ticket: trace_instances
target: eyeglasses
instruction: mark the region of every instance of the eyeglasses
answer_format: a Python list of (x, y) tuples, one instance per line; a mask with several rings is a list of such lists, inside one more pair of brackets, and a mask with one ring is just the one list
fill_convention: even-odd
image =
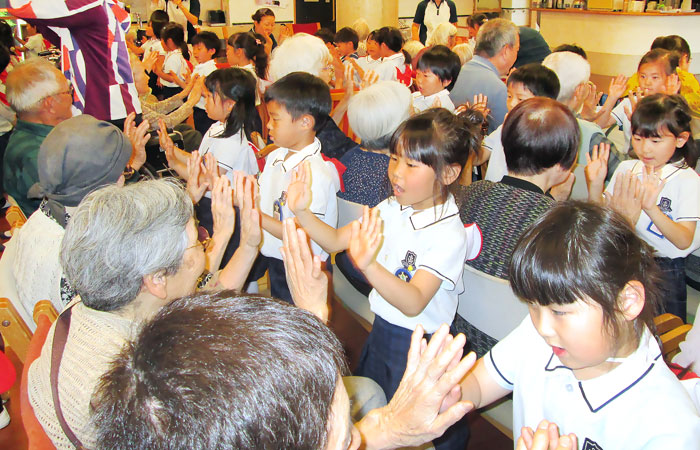
[(211, 243), (212, 239), (209, 235), (208, 231), (203, 227), (198, 225), (198, 233), (197, 242), (191, 246), (186, 248), (186, 250), (199, 246), (202, 246), (203, 250), (206, 251)]
[(69, 94), (73, 101), (74, 97), (75, 90), (72, 84), (69, 83), (69, 86), (67, 90), (52, 94), (47, 95), (41, 98), (39, 101), (41, 101), (47, 98), (57, 96), (63, 94)]

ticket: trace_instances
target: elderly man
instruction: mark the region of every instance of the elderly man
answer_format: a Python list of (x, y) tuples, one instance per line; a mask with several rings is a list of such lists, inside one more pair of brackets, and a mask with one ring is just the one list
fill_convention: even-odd
[(506, 105), (507, 91), (505, 83), (500, 79), (508, 74), (517, 57), (519, 49), (519, 31), (516, 25), (506, 19), (493, 19), (481, 26), (476, 39), (476, 45), (473, 59), (463, 66), (460, 72), (455, 85), (451, 92), (450, 97), (455, 105), (460, 105), (471, 101), (475, 95), (482, 94), (488, 96), (488, 105), (490, 112), (488, 119), (488, 133), (492, 132), (503, 122), (507, 109)]
[[(204, 270), (206, 259), (219, 261), (232, 231), (233, 209), (230, 188), (226, 188), (227, 180), (220, 178), (215, 183), (212, 202), (217, 209), (214, 236), (205, 253), (203, 244), (199, 242), (190, 197), (177, 182), (170, 180), (142, 181), (121, 187), (114, 185), (102, 188), (86, 196), (71, 216), (62, 241), (60, 258), (66, 279), (80, 297), (69, 305), (50, 330), (40, 356), (30, 367), (28, 375), (29, 401), (38, 420), (58, 449), (94, 448), (98, 445), (89, 418), (90, 399), (99, 378), (107, 371), (109, 363), (136, 329), (145, 321), (153, 317), (161, 307), (176, 298), (193, 293)], [(215, 275), (207, 287), (217, 283), (228, 288), (240, 288), (255, 257), (260, 240), (260, 233), (252, 206), (252, 180), (241, 190), (249, 194), (250, 201), (243, 201), (241, 245), (227, 266)], [(208, 267), (219, 266), (216, 261)]]
[(17, 114), (18, 118), (15, 129), (9, 139), (3, 161), (3, 189), (16, 200), (27, 218), (39, 207), (40, 200), (28, 200), (27, 194), (30, 187), (38, 182), (37, 157), (41, 144), (54, 126), (72, 116), (71, 108), (73, 99), (72, 87), (60, 71), (47, 61), (40, 59), (33, 59), (16, 66), (14, 70), (8, 74), (6, 81), (6, 95), (8, 101)]

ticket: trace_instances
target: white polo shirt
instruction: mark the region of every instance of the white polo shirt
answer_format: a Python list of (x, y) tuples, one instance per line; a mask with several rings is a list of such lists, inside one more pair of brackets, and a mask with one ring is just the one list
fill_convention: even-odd
[(579, 381), (570, 369), (562, 364), (536, 330), (529, 315), (519, 326), (484, 356), (486, 368), (493, 380), (505, 389), (513, 390), (513, 428), (516, 442), (521, 427), (528, 426), (534, 430), (542, 419), (557, 423), (561, 434), (575, 433), (581, 450), (657, 449), (662, 450), (697, 450), (700, 446), (700, 417), (686, 390), (666, 366), (657, 343), (649, 331), (645, 329), (639, 348), (612, 371), (591, 380)]
[(625, 111), (625, 107), (631, 111), (633, 110), (628, 96), (619, 102), (618, 105), (614, 107), (611, 113), (618, 126), (622, 127), (625, 139), (625, 143), (622, 152), (625, 154), (629, 153), (632, 130), (631, 132), (631, 123)]
[(358, 58), (356, 62), (357, 62), (360, 67), (365, 71), (372, 70), (376, 71), (382, 61), (381, 57), (377, 59), (372, 59), (370, 55), (366, 55), (366, 56)]
[[(675, 222), (691, 221), (696, 222), (700, 221), (700, 176), (692, 169), (688, 167), (682, 168), (682, 163), (667, 164), (662, 168), (660, 177), (666, 181), (657, 200), (657, 204), (662, 211)], [(656, 250), (655, 255), (663, 257), (674, 258), (685, 257), (697, 248), (692, 245), (687, 249), (681, 250), (670, 242), (653, 223), (646, 213), (642, 211), (635, 227), (637, 234)], [(641, 178), (645, 167), (640, 160), (628, 160), (620, 163), (607, 186), (606, 192), (613, 193), (616, 177), (620, 174), (630, 170)]]
[[(211, 59), (211, 60), (196, 65), (193, 69), (192, 75), (200, 75), (201, 78), (204, 78), (216, 70), (217, 70), (215, 60)], [(195, 107), (204, 110), (206, 103), (205, 97), (202, 95)]]
[(437, 26), (443, 23), (449, 23), (450, 15), (450, 8), (447, 1), (441, 1), (440, 6), (436, 5), (435, 1), (429, 1), (426, 6), (423, 22), (426, 28), (426, 42), (429, 40), (432, 33)]
[[(233, 171), (240, 171), (250, 175), (256, 175), (258, 171), (257, 161), (253, 150), (244, 134), (241, 130), (237, 133), (227, 138), (220, 138), (216, 137), (224, 131), (225, 124), (217, 120), (206, 132), (200, 144), (199, 151), (202, 157), (208, 153), (212, 153), (216, 157), (219, 168), (228, 172), (226, 174), (233, 186)], [(204, 196), (211, 198), (211, 192), (207, 191)]]
[(161, 56), (165, 56), (166, 53), (163, 48), (160, 39), (150, 39), (141, 46), (144, 50), (143, 59), (145, 60), (151, 52), (155, 52)]
[(499, 125), (499, 127), (483, 139), (482, 146), (488, 149), (491, 153), (488, 163), (488, 167), (486, 173), (485, 180), (496, 182), (500, 181), (503, 177), (508, 174), (507, 164), (501, 138), (503, 125)]
[[(336, 194), (340, 187), (339, 175), (334, 165), (330, 162), (323, 160), (321, 153), (321, 142), (315, 137), (314, 142), (301, 150), (294, 152), (285, 148), (280, 148), (272, 152), (267, 156), (265, 168), (258, 178), (260, 205), (260, 211), (280, 220), (295, 216), (286, 203), (287, 189), (292, 177), (292, 170), (304, 161), (309, 161), (312, 177), (312, 198), (310, 211), (328, 225), (335, 228), (337, 224), (337, 201)], [(281, 259), (281, 255), (279, 249), (282, 245), (282, 241), (266, 231), (263, 231), (263, 243), (261, 249), (261, 253), (266, 256)], [(321, 260), (325, 260), (328, 255), (319, 245), (312, 241), (312, 248), (314, 253), (319, 255)], [(289, 152), (293, 153), (285, 160)]]
[(449, 96), (449, 92), (446, 88), (437, 93), (429, 96), (424, 96), (418, 91), (413, 93), (413, 105), (416, 110), (420, 112), (433, 107), (436, 98), (439, 99), (442, 108), (448, 109), (450, 112), (454, 112), (455, 107)]
[[(378, 75), (380, 80), (399, 81), (398, 72), (404, 73), (411, 70), (409, 66), (405, 62), (405, 55), (401, 51), (393, 55), (383, 58), (381, 63), (377, 66), (375, 70)], [(409, 82), (407, 83), (401, 82), (410, 87), (411, 82), (409, 77)]]
[[(166, 53), (162, 71), (167, 74), (172, 71), (176, 76), (182, 80), (184, 80), (184, 75), (187, 70), (187, 64), (182, 54), (181, 50), (177, 49)], [(161, 84), (166, 87), (178, 87), (177, 83), (165, 81), (161, 78)]]
[(461, 221), (454, 198), (451, 194), (445, 204), (437, 207), (418, 211), (409, 206), (401, 206), (393, 196), (381, 202), (377, 207), (384, 224), (384, 240), (376, 259), (379, 264), (396, 276), (407, 282), (414, 276), (417, 270), (426, 270), (443, 281), (436, 294), (421, 313), (414, 317), (408, 317), (381, 297), (375, 288), (370, 293), (369, 300), (372, 311), (394, 325), (413, 330), (417, 324), (422, 324), (427, 333), (434, 333), (442, 323), (451, 324), (456, 312), (459, 294), (463, 292), (462, 275), (465, 259), (474, 259), (481, 250), (481, 232), (476, 225), (465, 226)]

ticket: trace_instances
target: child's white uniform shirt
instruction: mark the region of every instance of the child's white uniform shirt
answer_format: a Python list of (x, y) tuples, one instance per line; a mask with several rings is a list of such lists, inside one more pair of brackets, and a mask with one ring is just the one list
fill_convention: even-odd
[[(256, 106), (261, 105), (261, 98), (260, 100), (262, 90), (261, 89), (260, 79), (259, 79), (254, 66), (252, 63), (239, 67), (248, 71), (255, 77), (256, 85)], [(264, 127), (268, 124), (263, 124)]]
[[(187, 64), (182, 54), (181, 50), (177, 49), (166, 53), (162, 71), (167, 75), (171, 70), (179, 79), (184, 80), (184, 74), (187, 69)], [(166, 87), (178, 87), (177, 83), (165, 81), (161, 79), (161, 84)]]
[(162, 46), (162, 42), (158, 39), (150, 39), (141, 46), (144, 50), (143, 59), (145, 60), (151, 52), (155, 52), (160, 55), (165, 56), (166, 54)]
[(562, 364), (545, 341), (537, 332), (529, 314), (519, 326), (484, 356), (485, 367), (494, 381), (505, 389), (513, 390), (513, 428), (516, 442), (522, 426), (528, 426), (534, 430), (542, 419), (557, 423), (561, 434), (573, 433), (577, 435), (579, 448), (583, 450), (618, 450), (622, 449), (667, 450), (697, 450), (700, 446), (700, 417), (686, 390), (664, 363), (658, 344), (646, 328), (636, 351), (610, 372), (591, 380), (579, 381), (570, 369)]
[(46, 50), (44, 39), (41, 33), (38, 33), (33, 35), (28, 38), (25, 46), (28, 50), (25, 55), (27, 59), (37, 57), (39, 57), (38, 53)]
[(490, 134), (483, 139), (482, 146), (490, 150), (491, 154), (488, 162), (488, 166), (485, 177), (485, 180), (496, 182), (499, 182), (504, 176), (508, 174), (507, 164), (501, 138), (503, 125), (501, 125)]
[(408, 317), (381, 297), (374, 288), (369, 295), (371, 310), (385, 320), (395, 325), (411, 330), (418, 324), (422, 324), (426, 333), (434, 333), (442, 323), (452, 324), (457, 308), (458, 296), (463, 290), (462, 275), (465, 260), (477, 257), (481, 249), (481, 232), (475, 224), (465, 226), (462, 222), (454, 198), (451, 194), (445, 203), (437, 207), (418, 211), (409, 206), (403, 206), (392, 196), (378, 204), (379, 214), (384, 223), (384, 240), (376, 258), (377, 262), (388, 271), (407, 282), (412, 278), (419, 269), (425, 270), (442, 280), (440, 287), (423, 311), (415, 317)]
[(357, 59), (358, 65), (365, 71), (372, 70), (376, 72), (378, 68), (382, 61), (381, 57), (377, 59), (372, 59), (368, 54), (367, 56), (361, 57)]
[(401, 52), (396, 53), (396, 54), (383, 58), (381, 63), (375, 70), (381, 80), (399, 81), (398, 78), (397, 70), (403, 72), (406, 70), (410, 70), (405, 63), (405, 55)]
[(627, 96), (614, 107), (611, 113), (618, 126), (622, 127), (625, 139), (624, 149), (620, 149), (626, 154), (629, 152), (632, 132), (631, 129), (631, 123), (625, 111), (625, 107), (632, 112), (631, 102)]
[[(692, 168), (682, 167), (682, 163), (675, 164), (667, 164), (662, 168), (660, 177), (665, 183), (657, 200), (657, 204), (664, 213), (676, 222), (690, 221), (695, 222), (700, 221), (700, 177)], [(668, 240), (653, 223), (645, 212), (641, 211), (640, 216), (635, 226), (638, 235), (656, 250), (655, 256), (672, 258), (685, 257), (697, 248), (693, 245), (684, 250), (679, 249)], [(627, 171), (631, 171), (641, 178), (644, 171), (644, 164), (638, 160), (628, 160), (620, 163), (607, 186), (606, 192), (613, 193), (616, 177)]]
[[(253, 176), (258, 173), (258, 166), (254, 152), (249, 143), (242, 130), (235, 134), (227, 138), (217, 138), (224, 130), (225, 124), (217, 120), (208, 130), (205, 134), (200, 145), (199, 150), (201, 156), (211, 153), (216, 157), (218, 165), (221, 169), (227, 171), (226, 175), (233, 185), (233, 171), (241, 171)], [(211, 192), (207, 191), (205, 195), (211, 199)]]
[(436, 98), (440, 100), (441, 107), (453, 112), (455, 111), (455, 107), (449, 96), (449, 90), (444, 89), (430, 96), (424, 96), (418, 91), (413, 93), (413, 105), (416, 110), (420, 112), (433, 107)]
[[(211, 59), (203, 63), (197, 64), (193, 69), (192, 76), (196, 75), (200, 75), (201, 78), (204, 78), (210, 74), (217, 69), (215, 60)], [(196, 107), (205, 110), (206, 101), (203, 94), (195, 106)]]
[[(260, 204), (260, 210), (276, 219), (281, 221), (294, 215), (287, 205), (287, 189), (291, 181), (293, 169), (305, 161), (309, 161), (312, 178), (312, 198), (309, 210), (325, 223), (334, 228), (337, 226), (337, 201), (336, 194), (340, 187), (340, 179), (336, 168), (332, 163), (323, 160), (321, 153), (321, 142), (315, 137), (314, 142), (301, 150), (294, 152), (285, 160), (286, 155), (292, 151), (283, 147), (272, 152), (267, 156), (265, 167), (258, 179)], [(261, 249), (261, 253), (266, 256), (282, 259), (279, 249), (282, 245), (282, 241), (263, 229), (263, 241)], [(313, 252), (318, 255), (322, 261), (326, 259), (328, 255), (319, 245), (312, 241)]]

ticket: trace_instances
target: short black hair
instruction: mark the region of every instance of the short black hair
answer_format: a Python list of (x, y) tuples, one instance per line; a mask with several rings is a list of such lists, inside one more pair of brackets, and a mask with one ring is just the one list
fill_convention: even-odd
[(273, 101), (283, 105), (294, 121), (304, 115), (311, 115), (315, 120), (314, 131), (319, 131), (328, 119), (332, 104), (329, 86), (320, 78), (305, 72), (292, 72), (272, 84), (265, 92), (264, 99), (266, 103)]
[(169, 17), (166, 11), (162, 10), (154, 10), (149, 18), (149, 22), (153, 31), (153, 33), (156, 38), (160, 38), (160, 35), (163, 28), (169, 21)]
[(7, 67), (9, 64), (11, 59), (9, 50), (3, 45), (0, 44), (0, 72), (4, 71)]
[(645, 64), (659, 63), (663, 64), (666, 75), (671, 75), (675, 73), (680, 61), (680, 53), (660, 48), (655, 48), (646, 53), (641, 59), (638, 66), (638, 70)]
[(558, 77), (555, 72), (539, 63), (530, 63), (520, 67), (512, 72), (507, 79), (507, 86), (516, 83), (520, 83), (531, 92), (534, 96), (551, 98), (556, 100), (559, 94), (560, 88), (560, 83)]
[(98, 385), (91, 408), (97, 433), (97, 449), (102, 450), (130, 449), (139, 450), (177, 450), (215, 448), (248, 449), (322, 449), (327, 443), (329, 422), (336, 388), (346, 370), (342, 347), (332, 331), (309, 312), (270, 298), (225, 291), (215, 294), (199, 294), (175, 300), (161, 309), (121, 350)]
[(402, 49), (404, 42), (403, 36), (398, 28), (385, 26), (379, 29), (376, 36), (376, 42), (380, 44), (384, 44), (391, 50), (398, 53)]
[(335, 35), (334, 40), (335, 43), (353, 42), (353, 48), (358, 49), (359, 37), (357, 33), (354, 29), (348, 27), (341, 28)]
[(321, 28), (315, 32), (314, 36), (321, 38), (324, 42), (326, 44), (334, 44), (335, 34), (333, 31), (327, 28)]
[(575, 44), (562, 44), (552, 49), (552, 53), (559, 52), (569, 52), (577, 54), (587, 60), (587, 54), (583, 48)]
[(484, 23), (488, 21), (488, 17), (485, 14), (479, 13), (467, 17), (467, 24), (468, 26), (473, 27), (476, 25), (480, 26), (484, 24)]
[(427, 49), (419, 59), (417, 65), (416, 70), (427, 70), (435, 74), (441, 82), (450, 81), (446, 89), (451, 91), (455, 84), (461, 68), (461, 62), (458, 55), (452, 51), (447, 46), (441, 45), (436, 45)]
[(201, 31), (192, 37), (191, 43), (193, 46), (198, 44), (202, 44), (209, 50), (215, 50), (214, 57), (220, 51), (221, 47), (221, 42), (218, 36), (214, 33), (210, 31)]
[(557, 165), (567, 169), (571, 168), (577, 160), (580, 140), (580, 127), (570, 108), (552, 99), (543, 97), (533, 97), (520, 103), (508, 113), (504, 122), (502, 132), (502, 143), (509, 172), (522, 175), (535, 175)]
[(690, 57), (691, 51), (688, 43), (685, 39), (680, 36), (676, 35), (670, 35), (668, 36), (661, 36), (656, 38), (653, 42), (651, 46), (652, 50), (658, 48), (677, 52), (683, 55)]

